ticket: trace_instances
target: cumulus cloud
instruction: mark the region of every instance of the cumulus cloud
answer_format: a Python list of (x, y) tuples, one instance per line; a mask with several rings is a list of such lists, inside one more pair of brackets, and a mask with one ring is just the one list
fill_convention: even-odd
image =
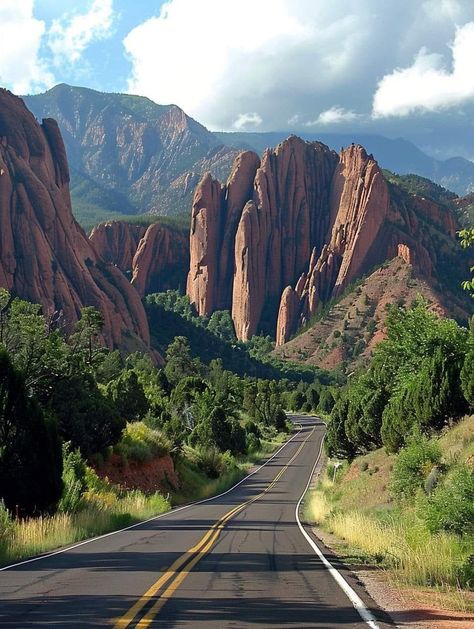
[[(380, 78), (394, 74), (394, 68), (409, 68), (424, 45), (430, 52), (429, 63), (438, 70), (443, 69), (434, 63), (446, 54), (447, 44), (455, 38), (457, 24), (462, 26), (474, 20), (474, 3), (470, 0), (401, 0), (383, 3), (378, 0), (247, 0), (168, 0), (159, 13), (134, 28), (124, 39), (124, 48), (133, 67), (128, 82), (128, 91), (145, 95), (160, 103), (175, 103), (213, 129), (231, 129), (243, 112), (257, 112), (262, 120), (259, 129), (305, 128), (307, 121), (336, 127), (343, 121), (362, 125), (370, 114)], [(314, 120), (314, 111), (322, 112), (320, 119)]]
[(457, 29), (452, 49), (452, 69), (446, 68), (445, 61), (442, 55), (428, 52), (426, 48), (422, 48), (418, 53), (412, 65), (403, 69), (398, 69), (381, 80), (374, 96), (373, 111), (375, 117), (392, 116), (405, 116), (417, 110), (432, 112), (469, 102), (474, 102), (474, 74), (472, 65), (474, 58), (474, 22), (470, 22)]
[(246, 130), (250, 127), (251, 128), (259, 126), (263, 121), (261, 117), (258, 113), (254, 112), (247, 112), (249, 113), (239, 114), (237, 118), (233, 123), (233, 127), (238, 130)]
[(48, 45), (53, 55), (54, 64), (58, 66), (64, 64), (74, 64), (79, 60), (87, 47), (95, 41), (106, 39), (112, 35), (114, 17), (113, 0), (93, 0), (89, 10), (84, 13), (67, 13), (53, 21), (48, 33)]
[(0, 3), (0, 41), (2, 41), (0, 59), (0, 83), (10, 88), (13, 92), (22, 94), (51, 87), (54, 83), (54, 77), (41, 60), (39, 54), (42, 38), (45, 32), (45, 23), (41, 20), (36, 19), (33, 14), (33, 0), (22, 0), (24, 1), (10, 4)]
[(309, 121), (304, 124), (308, 127), (322, 125), (338, 124), (345, 122), (350, 122), (355, 120), (360, 116), (351, 110), (347, 110), (341, 107), (334, 106), (322, 112), (321, 112), (317, 119), (313, 121)]

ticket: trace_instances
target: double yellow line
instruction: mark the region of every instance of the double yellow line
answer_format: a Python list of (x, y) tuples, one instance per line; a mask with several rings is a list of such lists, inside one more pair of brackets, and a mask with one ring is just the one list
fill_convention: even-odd
[(208, 554), (217, 541), (227, 522), (240, 512), (266, 494), (278, 481), (282, 475), (299, 454), (314, 431), (314, 427), (292, 457), (261, 493), (233, 508), (217, 521), (199, 541), (196, 545), (191, 548), (178, 558), (169, 568), (137, 601), (114, 625), (114, 629), (126, 629), (143, 609), (171, 579), (170, 583), (149, 609), (136, 624), (136, 628), (143, 629), (149, 626), (165, 604), (169, 600), (191, 571), (196, 564)]

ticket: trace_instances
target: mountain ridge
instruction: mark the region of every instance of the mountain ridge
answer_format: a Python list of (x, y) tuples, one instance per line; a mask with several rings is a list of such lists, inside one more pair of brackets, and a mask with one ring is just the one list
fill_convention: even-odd
[(123, 207), (112, 206), (105, 199), (105, 209), (127, 213), (146, 213), (171, 214), (179, 212), (190, 204), (195, 182), (204, 171), (210, 170), (217, 175), (226, 174), (237, 151), (223, 145), (213, 134), (175, 105), (158, 105), (146, 97), (99, 92), (91, 89), (61, 84), (42, 94), (24, 97), (24, 101), (38, 119), (49, 117), (56, 119), (63, 134), (71, 169), (74, 174), (73, 191), (81, 177), (92, 180), (105, 196), (112, 193)]

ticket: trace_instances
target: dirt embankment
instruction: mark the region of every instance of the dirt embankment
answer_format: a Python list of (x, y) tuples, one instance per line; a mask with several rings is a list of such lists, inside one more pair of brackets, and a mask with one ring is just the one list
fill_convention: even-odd
[(180, 487), (179, 479), (174, 466), (173, 461), (170, 455), (154, 458), (148, 461), (141, 462), (133, 461), (127, 462), (119, 455), (113, 454), (106, 462), (96, 469), (97, 474), (102, 478), (107, 478), (112, 483), (130, 490), (138, 489), (146, 493), (151, 493), (157, 491), (165, 494)]

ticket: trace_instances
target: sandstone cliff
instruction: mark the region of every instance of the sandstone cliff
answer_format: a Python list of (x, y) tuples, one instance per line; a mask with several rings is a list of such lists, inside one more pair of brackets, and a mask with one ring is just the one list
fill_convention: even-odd
[(338, 155), (319, 142), (309, 143), (292, 136), (273, 150), (266, 150), (260, 165), (255, 153), (245, 152), (237, 158), (226, 186), (206, 174), (198, 186), (194, 198), (190, 239), (191, 260), (186, 291), (201, 314), (209, 315), (216, 309), (230, 309), (238, 338), (246, 340), (258, 331), (276, 331), (277, 345), (286, 342), (300, 325), (308, 321), (323, 303), (340, 295), (351, 282), (383, 262), (398, 255), (406, 256), (426, 277), (436, 280), (455, 260), (455, 220), (448, 208), (429, 199), (406, 192), (386, 180), (375, 159), (360, 146), (352, 145)]
[(159, 221), (148, 226), (139, 225), (123, 221), (111, 221), (99, 224), (91, 233), (90, 239), (99, 255), (105, 260), (115, 265), (129, 278), (141, 297), (149, 293), (163, 291), (170, 289), (184, 289), (186, 282), (186, 277), (189, 266), (189, 236), (185, 229), (164, 224)]
[(72, 215), (69, 191), (69, 172), (64, 145), (56, 121), (48, 119), (39, 124), (25, 106), (22, 100), (2, 89), (0, 93), (0, 285), (25, 299), (42, 304), (46, 312), (63, 311), (66, 323), (69, 327), (77, 320), (82, 306), (91, 305), (100, 309), (105, 319), (104, 337), (110, 346), (134, 346), (139, 341), (143, 347), (149, 343), (149, 330), (144, 310), (138, 295), (120, 271), (102, 260)]
[(115, 265), (124, 273), (131, 273), (133, 260), (138, 247), (139, 242), (146, 232), (146, 227), (141, 225), (136, 225), (123, 221), (108, 221), (95, 226), (89, 237), (96, 250), (105, 261)]

